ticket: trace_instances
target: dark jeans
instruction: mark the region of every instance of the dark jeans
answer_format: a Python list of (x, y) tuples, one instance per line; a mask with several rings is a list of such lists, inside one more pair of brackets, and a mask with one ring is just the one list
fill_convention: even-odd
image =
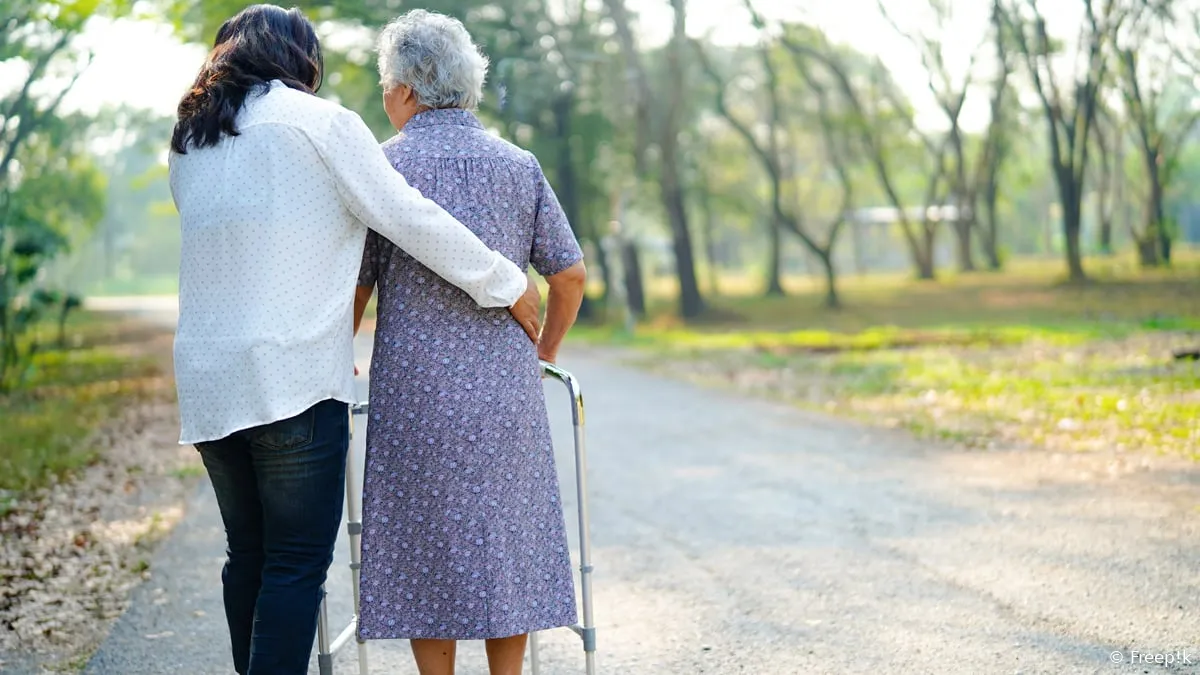
[(346, 456), (350, 442), (347, 404), (328, 399), (292, 418), (236, 432), (225, 439), (197, 444), (213, 485), (227, 535), (227, 559), (222, 574), (225, 610), (230, 631), (235, 670), (242, 675), (306, 675), (315, 635), (321, 588), (331, 561), (342, 514)]

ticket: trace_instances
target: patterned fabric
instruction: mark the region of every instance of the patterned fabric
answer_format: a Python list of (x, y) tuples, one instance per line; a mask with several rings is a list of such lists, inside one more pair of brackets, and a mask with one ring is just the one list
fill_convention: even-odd
[(381, 232), (486, 305), (507, 308), (526, 290), (526, 275), (502, 255), (485, 247), (473, 234), (410, 186), (387, 164), (373, 136), (359, 116), (334, 103), (288, 88), (277, 80), (249, 97), (236, 122), (240, 135), (223, 139), (217, 146), (170, 155), (170, 185), (181, 220), (182, 242), (178, 323), (174, 359), (182, 430), (180, 442), (185, 444), (222, 439), (236, 431), (290, 418), (326, 399), (354, 402), (351, 299), (368, 227)]
[[(575, 623), (577, 611), (547, 414), (535, 348), (506, 310), (484, 309), (387, 241), (372, 235), (368, 237), (359, 284), (378, 288), (378, 319), (372, 363), (364, 506), (361, 637), (368, 638), (482, 639), (504, 637)], [(383, 144), (386, 157), (411, 183), (523, 269), (530, 264), (542, 275), (555, 274), (583, 258), (557, 199), (532, 155), (486, 132), (472, 113), (460, 110), (434, 110), (413, 117), (400, 135)]]

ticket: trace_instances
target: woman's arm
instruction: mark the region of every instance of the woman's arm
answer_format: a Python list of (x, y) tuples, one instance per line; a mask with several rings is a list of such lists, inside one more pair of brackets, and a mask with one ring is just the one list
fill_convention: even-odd
[(533, 340), (539, 328), (536, 287), (523, 271), (501, 254), (488, 248), (466, 227), (435, 203), (410, 186), (388, 163), (371, 133), (359, 116), (343, 110), (332, 119), (328, 130), (311, 138), (330, 172), (346, 208), (367, 227), (378, 232), (437, 274), (469, 294), (476, 303), (484, 307), (507, 307)]
[(354, 302), (354, 308), (353, 329), (355, 336), (358, 333), (365, 310), (372, 296), (374, 290), (374, 286), (360, 286), (356, 287)]
[(546, 317), (538, 346), (539, 359), (552, 363), (556, 362), (558, 350), (567, 333), (575, 322), (583, 298), (586, 281), (586, 269), (584, 263), (580, 261), (560, 272), (546, 277), (549, 287)]

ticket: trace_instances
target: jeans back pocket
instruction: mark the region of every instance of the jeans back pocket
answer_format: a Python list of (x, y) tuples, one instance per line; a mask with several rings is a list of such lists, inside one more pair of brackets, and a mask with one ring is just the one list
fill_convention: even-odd
[(296, 416), (258, 427), (248, 434), (250, 444), (269, 450), (282, 451), (293, 450), (311, 444), (314, 436), (315, 414), (314, 408), (310, 408)]

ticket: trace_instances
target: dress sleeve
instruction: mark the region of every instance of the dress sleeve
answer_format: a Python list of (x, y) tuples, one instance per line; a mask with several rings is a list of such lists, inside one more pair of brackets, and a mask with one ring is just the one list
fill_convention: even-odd
[(530, 259), (531, 265), (541, 276), (550, 276), (566, 269), (582, 260), (583, 254), (568, 221), (564, 211), (540, 166), (535, 162), (534, 166), (535, 176), (538, 185), (533, 238)]
[(526, 289), (527, 279), (525, 273), (501, 254), (488, 248), (468, 229), (435, 203), (421, 195), (387, 162), (374, 137), (359, 116), (349, 111), (342, 111), (333, 117), (326, 133), (314, 135), (313, 142), (331, 173), (345, 207), (367, 227), (379, 233), (437, 274), (467, 293), (480, 305), (486, 307), (510, 307), (519, 299)]

